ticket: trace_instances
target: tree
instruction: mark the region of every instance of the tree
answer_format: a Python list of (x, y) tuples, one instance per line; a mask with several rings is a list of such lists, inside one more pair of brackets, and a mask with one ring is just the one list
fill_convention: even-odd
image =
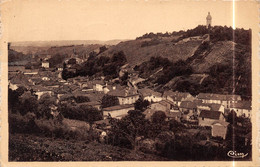
[(127, 147), (127, 146), (135, 150), (137, 150), (137, 137), (142, 136), (146, 136), (146, 134), (149, 122), (145, 119), (145, 115), (140, 111), (134, 110), (130, 110), (127, 115), (120, 120), (112, 118), (110, 118), (111, 128), (110, 133), (110, 137), (112, 141), (112, 144)]
[(47, 119), (52, 118), (52, 113), (51, 115), (52, 109), (52, 107), (56, 106), (56, 99), (47, 94), (43, 94), (39, 100), (39, 110), (36, 114), (36, 115), (38, 118), (41, 117), (46, 117)]
[(150, 104), (151, 103), (147, 100), (144, 100), (144, 99), (140, 97), (134, 104), (135, 110), (139, 110), (143, 112), (144, 111), (145, 111)]
[(106, 96), (103, 96), (101, 104), (102, 108), (104, 108), (112, 106), (119, 105), (119, 101), (117, 97), (109, 95), (104, 95)]
[(231, 124), (235, 125), (237, 121), (237, 115), (235, 111), (233, 110), (231, 110), (227, 117), (227, 122), (229, 122)]

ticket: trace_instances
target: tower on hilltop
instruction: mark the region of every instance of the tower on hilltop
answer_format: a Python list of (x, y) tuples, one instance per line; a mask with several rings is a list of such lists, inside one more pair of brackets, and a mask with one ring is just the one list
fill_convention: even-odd
[(206, 27), (209, 28), (211, 27), (212, 23), (212, 18), (210, 14), (210, 12), (208, 12), (208, 14), (206, 18)]

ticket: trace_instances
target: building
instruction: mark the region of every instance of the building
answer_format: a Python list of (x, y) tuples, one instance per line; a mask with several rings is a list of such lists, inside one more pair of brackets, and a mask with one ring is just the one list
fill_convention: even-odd
[(225, 108), (229, 108), (231, 103), (238, 103), (236, 102), (241, 101), (241, 96), (239, 95), (227, 95), (217, 94), (203, 93), (199, 93), (197, 96), (198, 99), (203, 101), (201, 102), (204, 103), (211, 103), (222, 104)]
[(36, 96), (37, 94), (38, 99), (40, 99), (42, 95), (47, 94), (51, 96), (55, 95), (54, 94), (54, 92), (50, 90), (39, 85), (36, 85), (32, 87), (33, 91), (35, 91)]
[(158, 110), (166, 112), (174, 111), (176, 110), (176, 106), (172, 101), (166, 100), (161, 100), (163, 101), (156, 102), (151, 104), (149, 108), (154, 110)]
[(206, 18), (206, 27), (209, 28), (212, 26), (212, 18), (209, 11), (208, 14)]
[(8, 66), (8, 74), (12, 74), (23, 73), (25, 70), (25, 66)]
[(236, 112), (237, 116), (241, 116), (245, 117), (250, 118), (252, 114), (251, 112), (252, 108), (251, 105), (251, 101), (239, 101), (236, 103), (231, 103), (230, 106), (230, 110), (234, 110)]
[(211, 103), (213, 104), (209, 103), (198, 103), (197, 106), (198, 115), (202, 110), (217, 111), (219, 111), (223, 113), (223, 114), (225, 113), (225, 109), (223, 105), (221, 104)]
[(43, 61), (42, 63), (42, 67), (45, 68), (49, 68), (49, 62), (47, 61)]
[(174, 92), (170, 90), (171, 91), (165, 91), (163, 94), (163, 99), (168, 100), (174, 102), (175, 105), (180, 106), (181, 102), (184, 101), (192, 101), (196, 99), (189, 93), (179, 92)]
[(133, 104), (139, 99), (139, 95), (135, 89), (131, 88), (127, 88), (125, 89), (120, 89), (112, 90), (107, 93), (108, 95), (117, 97), (119, 101), (119, 104), (122, 105), (129, 104)]
[(113, 118), (117, 118), (120, 119), (124, 116), (127, 115), (128, 111), (133, 110), (134, 110), (134, 105), (116, 105), (118, 106), (113, 106), (105, 108), (103, 108), (103, 116), (105, 120), (109, 115)]
[(220, 137), (224, 139), (226, 139), (227, 132), (229, 123), (224, 121), (217, 121), (213, 123), (212, 126), (211, 133), (213, 137)]
[(189, 101), (182, 101), (179, 108), (183, 115), (184, 116), (182, 116), (184, 120), (188, 120), (192, 119), (192, 116), (194, 119), (194, 115), (197, 115), (197, 107), (196, 103)]
[(99, 91), (100, 92), (104, 91), (103, 88), (105, 85), (104, 81), (100, 80), (94, 80), (94, 82), (93, 80), (91, 84), (93, 85), (93, 90), (95, 91)]
[(145, 88), (141, 89), (139, 89), (138, 92), (139, 93), (141, 97), (143, 97), (144, 100), (148, 100), (150, 102), (158, 102), (162, 100), (161, 93), (153, 91), (153, 90)]
[(199, 125), (202, 126), (210, 126), (217, 121), (225, 121), (224, 114), (218, 111), (213, 111), (203, 110), (200, 112), (199, 119)]

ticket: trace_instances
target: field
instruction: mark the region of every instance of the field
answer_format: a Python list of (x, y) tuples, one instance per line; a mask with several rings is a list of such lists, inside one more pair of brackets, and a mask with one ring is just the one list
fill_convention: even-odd
[(122, 148), (109, 145), (101, 144), (97, 142), (92, 142), (88, 143), (84, 141), (74, 140), (66, 140), (54, 138), (41, 137), (33, 135), (19, 134), (10, 134), (9, 151), (9, 161), (73, 161), (134, 161), (156, 161), (167, 160), (167, 159), (154, 155), (142, 153), (142, 152)]

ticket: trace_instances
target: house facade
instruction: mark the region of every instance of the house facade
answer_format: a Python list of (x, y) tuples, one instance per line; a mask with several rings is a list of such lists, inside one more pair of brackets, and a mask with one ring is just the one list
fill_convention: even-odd
[(138, 92), (139, 93), (141, 97), (143, 97), (144, 100), (148, 100), (150, 102), (157, 102), (162, 101), (162, 97), (161, 93), (153, 91), (153, 90), (145, 88), (141, 89), (139, 89)]
[(200, 101), (201, 99), (203, 103), (211, 103), (222, 104), (225, 108), (229, 108), (231, 103), (238, 103), (236, 102), (241, 101), (241, 96), (239, 95), (227, 95), (217, 94), (203, 93), (199, 93), (197, 96), (197, 97)]
[(110, 115), (112, 118), (116, 118), (120, 119), (124, 116), (127, 115), (128, 111), (133, 110), (134, 110), (134, 105), (116, 105), (118, 106), (113, 106), (105, 108), (103, 108), (103, 118), (106, 119), (108, 119), (106, 118)]
[(214, 111), (202, 110), (199, 116), (199, 125), (202, 126), (210, 126), (217, 121), (225, 121), (224, 114), (218, 111)]
[(250, 118), (252, 114), (251, 112), (252, 110), (251, 101), (239, 101), (236, 103), (231, 103), (230, 106), (230, 110), (234, 110), (236, 112), (237, 116), (240, 116)]
[(162, 98), (166, 100), (168, 100), (174, 102), (175, 105), (180, 106), (181, 102), (184, 101), (193, 101), (194, 99), (194, 98), (190, 93), (178, 92), (174, 92), (170, 90), (171, 91), (165, 91), (163, 94)]
[(216, 122), (212, 124), (212, 126), (211, 133), (213, 137), (220, 137), (224, 139), (226, 139), (227, 132), (228, 130), (228, 125), (230, 124), (224, 121), (216, 121)]

